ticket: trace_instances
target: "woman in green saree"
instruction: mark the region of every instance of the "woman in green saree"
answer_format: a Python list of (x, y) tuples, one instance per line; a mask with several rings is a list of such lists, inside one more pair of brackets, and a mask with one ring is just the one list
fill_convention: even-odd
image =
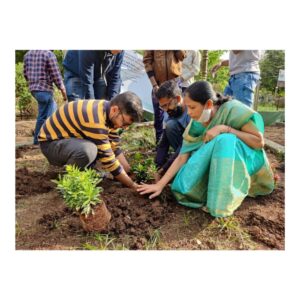
[(159, 195), (165, 186), (176, 176), (171, 186), (172, 191), (180, 204), (190, 207), (197, 208), (201, 207), (215, 217), (224, 217), (232, 215), (247, 195), (254, 197), (271, 193), (274, 188), (273, 174), (264, 150), (264, 141), (263, 137), (264, 125), (261, 115), (237, 100), (229, 100), (216, 95), (210, 83), (203, 81), (198, 81), (189, 86), (185, 93), (184, 102), (192, 119), (183, 135), (184, 139), (180, 154), (176, 159), (163, 177), (155, 184), (150, 185), (144, 184), (139, 186), (136, 190), (142, 194), (152, 193), (149, 197), (151, 199)]

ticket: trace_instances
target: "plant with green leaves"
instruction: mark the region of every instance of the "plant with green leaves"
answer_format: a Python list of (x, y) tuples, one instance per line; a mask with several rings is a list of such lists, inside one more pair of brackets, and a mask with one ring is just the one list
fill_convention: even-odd
[(53, 180), (57, 185), (57, 189), (60, 191), (67, 206), (68, 207), (88, 216), (90, 214), (94, 214), (93, 208), (98, 204), (102, 203), (102, 199), (100, 197), (101, 192), (104, 191), (102, 187), (97, 186), (102, 180), (94, 169), (86, 169), (82, 172), (78, 167), (70, 165), (66, 165), (66, 173), (62, 177), (60, 174), (58, 180)]
[(33, 111), (32, 103), (33, 98), (29, 90), (28, 85), (25, 78), (23, 74), (23, 63), (19, 63), (15, 65), (16, 69), (15, 85), (16, 97), (16, 104), (21, 116), (21, 117), (25, 115), (32, 115)]
[(131, 169), (132, 171), (135, 175), (135, 179), (138, 183), (142, 182), (146, 182), (150, 181), (154, 179), (154, 175), (157, 171), (157, 168), (154, 162), (153, 158), (147, 158), (143, 161), (143, 156), (141, 153), (137, 152), (134, 156), (134, 162)]

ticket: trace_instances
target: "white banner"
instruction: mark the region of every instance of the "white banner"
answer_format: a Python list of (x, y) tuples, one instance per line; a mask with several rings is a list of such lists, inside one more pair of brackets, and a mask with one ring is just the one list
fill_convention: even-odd
[(279, 72), (278, 81), (283, 81), (284, 83), (285, 79), (285, 70), (280, 69)]
[(121, 68), (121, 77), (122, 81), (121, 92), (130, 91), (134, 92), (141, 98), (144, 110), (153, 113), (152, 99), (151, 95), (152, 91), (152, 86), (149, 79), (144, 67), (142, 55), (134, 51), (130, 50), (126, 50), (124, 56)]

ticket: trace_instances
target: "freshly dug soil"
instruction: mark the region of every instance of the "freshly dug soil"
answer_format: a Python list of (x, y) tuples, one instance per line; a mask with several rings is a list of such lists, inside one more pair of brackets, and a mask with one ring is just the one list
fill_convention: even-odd
[[(216, 220), (209, 215), (198, 209), (191, 209), (178, 205), (167, 188), (158, 199), (152, 200), (141, 196), (117, 182), (105, 178), (100, 184), (105, 189), (101, 196), (105, 202), (112, 216), (106, 233), (113, 237), (118, 245), (123, 245), (129, 249), (147, 249), (154, 232), (158, 230), (160, 234), (160, 242), (154, 249), (250, 249), (239, 237), (221, 230), (215, 226)], [(16, 249), (85, 249), (84, 244), (98, 245), (94, 235), (83, 230), (78, 214), (67, 209), (61, 197), (57, 192), (51, 180), (57, 177), (58, 171), (48, 171), (42, 172), (36, 171), (45, 169), (43, 160), (33, 160), (32, 157), (37, 155), (37, 149), (23, 147), (21, 157), (17, 160), (16, 181)], [(280, 177), (277, 187), (272, 194), (255, 198), (246, 198), (239, 209), (235, 213), (234, 217), (239, 220), (243, 230), (247, 232), (255, 244), (253, 249), (284, 249), (285, 230), (284, 207), (285, 200), (284, 191), (284, 161), (279, 163), (274, 155), (268, 153), (270, 161), (275, 163), (275, 167)], [(32, 166), (25, 167), (21, 165), (32, 160)], [(226, 243), (219, 244), (227, 239)]]
[(45, 173), (34, 171), (29, 171), (27, 167), (23, 167), (23, 168), (16, 170), (16, 200), (20, 199), (23, 195), (29, 195), (41, 193), (46, 193), (53, 189), (56, 185), (50, 180), (57, 179), (58, 173), (54, 172), (49, 172)]
[(284, 125), (282, 125), (276, 124), (278, 125), (274, 125), (265, 127), (265, 130), (264, 137), (271, 140), (272, 141), (284, 146), (285, 144), (285, 129)]

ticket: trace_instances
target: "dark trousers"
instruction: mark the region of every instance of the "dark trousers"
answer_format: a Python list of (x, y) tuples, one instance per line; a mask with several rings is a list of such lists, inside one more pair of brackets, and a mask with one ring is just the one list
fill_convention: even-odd
[(51, 165), (61, 166), (68, 165), (75, 165), (82, 169), (91, 166), (95, 161), (97, 157), (98, 150), (96, 145), (92, 142), (84, 139), (74, 138), (67, 139), (63, 139), (45, 142), (40, 142), (40, 147), (42, 152), (45, 156)]
[(164, 112), (159, 106), (159, 102), (153, 90), (152, 91), (152, 101), (154, 112), (154, 125), (156, 137), (156, 143), (157, 145), (159, 141), (163, 132), (163, 126)]
[[(157, 152), (155, 160), (156, 165), (160, 168), (160, 167), (164, 166), (164, 169), (167, 169), (178, 155), (180, 151), (182, 144), (183, 137), (182, 136), (184, 129), (180, 123), (175, 119), (171, 119), (167, 121), (165, 130), (164, 130), (160, 141), (157, 147)], [(168, 157), (169, 148), (170, 146), (174, 149), (175, 153), (175, 154), (170, 157)]]

